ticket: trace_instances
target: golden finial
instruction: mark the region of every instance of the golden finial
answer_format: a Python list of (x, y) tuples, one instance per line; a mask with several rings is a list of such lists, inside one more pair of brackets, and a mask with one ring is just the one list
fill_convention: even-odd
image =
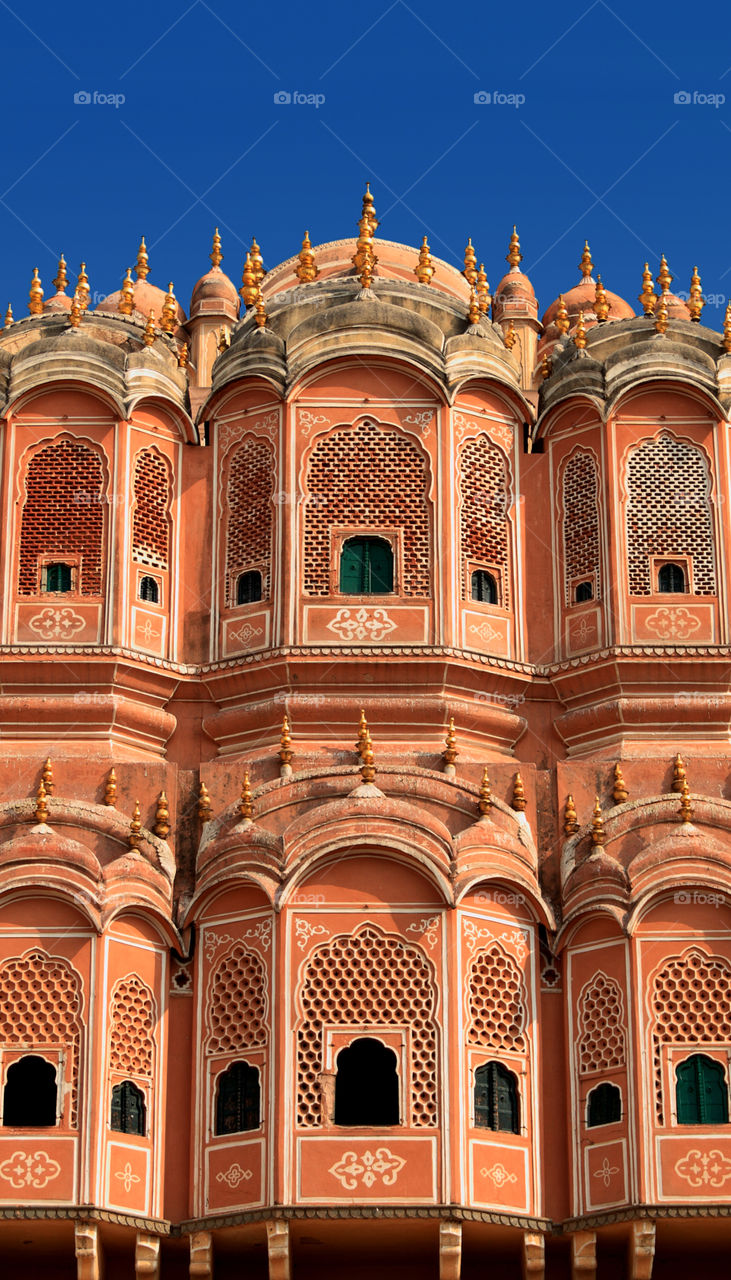
[(46, 823), (48, 819), (47, 795), (43, 780), (42, 778), (38, 787), (36, 800), (35, 817), (36, 822), (40, 824)]
[(524, 786), (521, 774), (517, 772), (514, 778), (512, 798), (512, 808), (517, 812), (524, 812), (527, 805)]
[(260, 248), (253, 236), (250, 252), (252, 265), (254, 272), (256, 284), (259, 286), (264, 278), (265, 272)]
[(689, 787), (686, 781), (682, 787), (679, 814), (682, 824), (690, 824), (693, 816), (693, 812)]
[(204, 782), (201, 781), (199, 790), (198, 803), (198, 817), (204, 823), (208, 822), (212, 817), (212, 810), (209, 793)]
[(672, 778), (671, 790), (676, 793), (681, 793), (686, 780), (686, 773), (683, 758), (677, 753), (674, 763), (673, 780)]
[(308, 230), (306, 230), (298, 260), (298, 265), (296, 271), (297, 278), (303, 283), (311, 282), (315, 280), (319, 273), (312, 248)]
[(487, 314), (489, 310), (491, 299), (489, 291), (489, 285), (486, 274), (484, 270), (484, 264), (481, 263), (477, 275), (477, 283), (476, 288), (479, 308), (483, 314)]
[(668, 327), (668, 311), (665, 299), (666, 294), (660, 295), (660, 301), (655, 316), (655, 330), (663, 336), (667, 331)]
[(144, 282), (149, 274), (149, 260), (146, 248), (145, 239), (143, 235), (138, 250), (136, 264), (136, 279)]
[(507, 330), (504, 334), (503, 339), (505, 347), (509, 350), (512, 350), (517, 341), (517, 335), (513, 318), (511, 319)]
[(66, 263), (63, 253), (59, 259), (58, 266), (57, 275), (53, 282), (55, 288), (58, 294), (64, 294), (68, 283)]
[(477, 263), (475, 250), (472, 244), (471, 238), (469, 238), (464, 255), (464, 269), (462, 273), (470, 285), (473, 287), (477, 279)]
[(471, 286), (470, 293), (470, 300), (468, 312), (468, 318), (471, 325), (475, 325), (479, 324), (481, 317), (477, 296), (475, 289)]
[(266, 326), (268, 318), (263, 298), (260, 291), (258, 291), (255, 308), (255, 322), (258, 328), (262, 328)]
[(79, 306), (82, 312), (86, 311), (88, 307), (90, 299), (90, 290), (89, 279), (86, 270), (86, 266), (83, 261), (80, 265), (76, 288), (75, 292), (78, 296)]
[(78, 293), (74, 293), (71, 306), (69, 313), (69, 323), (71, 327), (78, 328), (80, 325), (83, 312)]
[(489, 813), (492, 805), (492, 798), (487, 766), (484, 769), (479, 792), (479, 799), (478, 806), (480, 814), (484, 816)]
[(7, 330), (14, 322), (11, 303), (9, 303), (5, 314), (4, 321), (4, 326)]
[(161, 314), (161, 329), (168, 334), (172, 334), (177, 324), (177, 305), (173, 289), (173, 284), (172, 280), (169, 284)]
[(591, 279), (594, 266), (588, 241), (586, 239), (579, 266), (583, 280), (589, 280)]
[(647, 261), (644, 265), (642, 281), (642, 291), (638, 298), (638, 300), (642, 306), (645, 317), (653, 317), (657, 301), (657, 296), (654, 291), (652, 275)]
[(568, 334), (570, 326), (570, 320), (567, 308), (564, 300), (563, 295), (559, 295), (559, 304), (555, 319), (555, 323), (557, 328), (562, 335)]
[(601, 279), (601, 275), (598, 275), (597, 280), (594, 303), (594, 310), (598, 322), (602, 323), (607, 321), (609, 314), (610, 307), (607, 296), (606, 291)]
[(563, 826), (564, 834), (568, 839), (579, 830), (579, 825), (573, 797), (570, 793), (567, 797), (564, 808)]
[(117, 309), (119, 313), (127, 316), (132, 315), (134, 308), (134, 285), (132, 279), (132, 269), (128, 267), (121, 289)]
[(29, 295), (29, 313), (32, 315), (40, 315), (43, 311), (43, 299), (44, 293), (39, 275), (39, 269), (36, 267), (33, 272)]
[(545, 381), (551, 374), (552, 370), (552, 363), (548, 355), (547, 351), (544, 351), (541, 363), (540, 369), (542, 377)]
[(185, 369), (188, 365), (188, 360), (189, 354), (188, 347), (188, 343), (184, 342), (178, 350), (178, 366)]
[(705, 304), (702, 294), (701, 285), (701, 280), (699, 275), (697, 265), (693, 269), (690, 285), (688, 307), (690, 314), (691, 321), (699, 322), (702, 310)]
[(622, 772), (619, 763), (615, 763), (614, 772), (613, 799), (618, 804), (622, 804), (626, 802), (629, 794), (625, 784)]
[(419, 256), (417, 265), (414, 270), (419, 283), (429, 285), (435, 273), (428, 243), (427, 236), (424, 235), (419, 252)]
[(520, 250), (520, 244), (516, 226), (515, 225), (510, 239), (509, 250), (506, 260), (510, 265), (511, 269), (519, 269), (519, 264), (522, 260), (522, 254)]
[(170, 831), (169, 814), (169, 809), (166, 794), (163, 789), (159, 794), (155, 816), (155, 821), (153, 829), (155, 834), (162, 839), (166, 839)]
[(116, 773), (113, 767), (108, 774), (105, 784), (104, 805), (115, 808), (117, 799), (117, 790)]
[(241, 817), (245, 820), (251, 821), (253, 816), (253, 806), (250, 783), (249, 771), (247, 767), (244, 773), (239, 809)]
[(360, 276), (361, 289), (368, 290), (371, 286), (373, 273), (375, 266), (375, 260), (372, 245), (372, 240), (368, 239), (364, 243), (361, 259)]
[(213, 268), (219, 268), (224, 256), (221, 251), (221, 239), (218, 228), (216, 227), (213, 238), (212, 251), (209, 255)]
[(368, 735), (368, 727), (365, 710), (361, 707), (358, 736), (358, 739), (355, 745), (356, 749), (362, 757)]
[[(723, 333), (723, 347), (726, 352), (731, 352), (731, 300), (727, 306), (725, 314)], [(10, 316), (10, 321), (6, 318), (6, 326), (12, 322), (12, 314), (9, 307), (7, 312)]]
[(456, 736), (454, 718), (450, 717), (445, 743), (445, 748), (443, 755), (446, 765), (453, 767), (458, 754), (456, 743)]
[(51, 795), (54, 789), (54, 785), (52, 763), (50, 756), (46, 758), (42, 774), (42, 779), (44, 786), (47, 795)]
[(225, 326), (221, 326), (219, 335), (218, 346), (218, 352), (222, 353), (227, 350), (230, 344), (227, 331)]
[(256, 279), (256, 274), (250, 253), (247, 253), (242, 275), (242, 286), (239, 291), (246, 308), (255, 305), (259, 292)]
[(143, 342), (145, 346), (149, 347), (155, 342), (155, 314), (154, 310), (151, 310), (143, 334)]
[(362, 754), (362, 758), (361, 775), (365, 783), (373, 783), (375, 775), (375, 771), (373, 747), (370, 733), (367, 729)]
[(290, 727), (286, 713), (283, 718), (280, 740), (279, 758), (281, 763), (280, 773), (283, 777), (291, 774), (291, 762), (293, 755), (292, 740), (290, 732)]
[(141, 832), (142, 826), (140, 818), (140, 806), (139, 801), (136, 801), (133, 816), (130, 822), (129, 827), (128, 843), (131, 849), (139, 849), (141, 841)]
[(591, 833), (592, 844), (594, 847), (603, 845), (604, 837), (603, 818), (598, 794), (595, 798), (595, 803), (592, 820)]
[(367, 183), (365, 192), (362, 203), (362, 218), (367, 218), (370, 226), (372, 236), (375, 236), (379, 223), (376, 214), (374, 199), (370, 191), (370, 184)]
[(587, 343), (586, 330), (584, 322), (584, 314), (581, 310), (573, 336), (574, 344), (578, 350), (585, 350)]
[(662, 292), (668, 292), (673, 279), (672, 275), (669, 271), (668, 265), (664, 253), (661, 257), (660, 269), (656, 280)]

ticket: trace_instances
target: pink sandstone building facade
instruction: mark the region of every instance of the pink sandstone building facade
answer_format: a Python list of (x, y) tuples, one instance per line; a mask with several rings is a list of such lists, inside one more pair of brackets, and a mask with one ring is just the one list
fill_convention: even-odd
[(731, 1236), (731, 782), (730, 771), (731, 311), (722, 334), (704, 325), (697, 272), (684, 301), (647, 268), (637, 309), (605, 289), (585, 247), (579, 278), (540, 316), (515, 233), (494, 298), (470, 242), (462, 272), (420, 249), (383, 241), (368, 193), (356, 238), (312, 247), (266, 272), (254, 243), (238, 290), (222, 269), (219, 236), (186, 315), (172, 292), (151, 283), (145, 244), (121, 288), (94, 307), (84, 268), (72, 293), (62, 260), (54, 294), (34, 274), (29, 313), (0, 332), (2, 584), (0, 655), (0, 1248), (9, 1274), (65, 1280), (393, 1277), (409, 1280), (669, 1278), (724, 1275)]

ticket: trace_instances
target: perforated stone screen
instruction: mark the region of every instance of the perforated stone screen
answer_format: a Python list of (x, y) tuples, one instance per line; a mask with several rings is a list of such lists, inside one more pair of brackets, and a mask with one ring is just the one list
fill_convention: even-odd
[(71, 1126), (76, 1126), (78, 1111), (78, 1082), (80, 1038), (81, 989), (79, 976), (62, 960), (37, 950), (23, 956), (10, 959), (0, 966), (0, 1040), (5, 1048), (34, 1052), (34, 1047), (55, 1046), (63, 1047), (70, 1056), (72, 1089)]
[(233, 1052), (267, 1044), (267, 1002), (264, 967), (258, 956), (237, 943), (218, 964), (209, 981), (206, 1018), (208, 1031), (206, 1050), (208, 1054)]
[(154, 1045), (153, 1037), (154, 1017), (153, 992), (134, 975), (130, 975), (115, 986), (112, 1000), (110, 1034), (110, 1070), (117, 1071), (129, 1076), (152, 1077)]
[(620, 989), (616, 981), (599, 972), (582, 991), (579, 1001), (579, 1069), (582, 1074), (591, 1073), (624, 1066), (626, 1059), (623, 1003)]
[(700, 1046), (722, 1042), (731, 1043), (731, 969), (723, 958), (710, 956), (696, 949), (691, 949), (681, 957), (672, 958), (656, 975), (653, 986), (652, 1007), (654, 1018), (654, 1032), (653, 1036), (656, 1103), (658, 1122), (663, 1124), (663, 1107), (661, 1057), (661, 1047), (663, 1043), (686, 1042)]
[(468, 980), (469, 1020), (467, 1038), (469, 1043), (494, 1048), (522, 1052), (526, 1049), (524, 1030), (526, 1019), (526, 997), (522, 975), (516, 963), (497, 945), (477, 953), (470, 964)]
[(469, 600), (471, 587), (468, 562), (475, 561), (496, 567), (500, 571), (502, 588), (501, 603), (509, 607), (509, 531), (508, 512), (512, 503), (511, 488), (507, 460), (501, 449), (484, 434), (465, 442), (459, 456), (460, 484), (460, 532), (464, 598)]
[(136, 460), (134, 476), (133, 545), (133, 557), (136, 562), (167, 570), (169, 562), (169, 522), (168, 518), (170, 481), (168, 463), (154, 449), (148, 449), (139, 454)]
[(271, 574), (274, 466), (272, 446), (265, 440), (248, 439), (238, 447), (230, 460), (227, 487), (228, 517), (226, 559), (226, 602), (228, 606), (235, 604), (235, 583), (239, 573), (251, 567), (262, 571), (262, 599), (269, 599)]
[(80, 442), (63, 440), (43, 447), (30, 459), (27, 469), (20, 535), (19, 594), (36, 594), (38, 590), (38, 557), (51, 554), (62, 561), (64, 554), (80, 555), (79, 591), (83, 595), (98, 595), (102, 593), (102, 550), (104, 523), (103, 485), (104, 481), (101, 459), (95, 451)]
[(649, 595), (656, 589), (651, 578), (651, 556), (691, 556), (693, 567), (693, 594), (716, 595), (713, 529), (709, 493), (709, 477), (705, 459), (699, 448), (666, 434), (654, 440), (644, 442), (630, 453), (627, 463), (627, 499), (626, 520), (629, 590), (632, 595)]
[(600, 553), (597, 468), (592, 455), (583, 452), (574, 454), (565, 465), (562, 478), (563, 518), (563, 539), (565, 574), (565, 599), (567, 604), (572, 603), (572, 585), (578, 579), (590, 580), (595, 586), (596, 598), (601, 598)]

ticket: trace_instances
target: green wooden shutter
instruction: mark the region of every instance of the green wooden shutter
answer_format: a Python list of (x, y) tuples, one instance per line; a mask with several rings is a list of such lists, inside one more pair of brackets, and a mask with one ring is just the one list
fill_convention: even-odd
[(393, 591), (393, 555), (391, 547), (384, 541), (374, 539), (368, 541), (367, 546), (370, 553), (369, 560), (369, 578), (365, 589), (373, 593), (387, 593)]
[(363, 541), (358, 539), (351, 539), (343, 545), (341, 556), (340, 571), (340, 591), (345, 594), (361, 594), (364, 589), (364, 550)]
[(706, 1124), (715, 1125), (728, 1123), (728, 1092), (722, 1064), (698, 1053), (679, 1065), (676, 1072), (676, 1101), (678, 1124)]

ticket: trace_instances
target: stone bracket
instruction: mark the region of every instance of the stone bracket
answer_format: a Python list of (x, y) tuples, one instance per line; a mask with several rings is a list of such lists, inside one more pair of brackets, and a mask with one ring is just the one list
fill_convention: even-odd
[(523, 1280), (544, 1280), (545, 1274), (545, 1237), (542, 1233), (533, 1231), (524, 1231), (522, 1238), (522, 1272)]
[(596, 1233), (588, 1230), (580, 1230), (573, 1233), (571, 1240), (571, 1270), (572, 1280), (595, 1280), (597, 1263), (596, 1256)]
[(460, 1280), (461, 1270), (462, 1238), (462, 1223), (453, 1221), (440, 1221), (439, 1228), (439, 1280)]
[(290, 1264), (290, 1246), (289, 1223), (284, 1220), (271, 1220), (266, 1223), (269, 1269), (269, 1280), (290, 1280), (291, 1271)]
[(656, 1230), (655, 1221), (644, 1219), (632, 1221), (630, 1225), (629, 1254), (629, 1263), (628, 1274), (631, 1280), (651, 1280), (654, 1260)]
[(103, 1272), (103, 1256), (100, 1238), (99, 1227), (97, 1223), (82, 1222), (76, 1221), (74, 1228), (75, 1253), (77, 1268), (77, 1280), (101, 1280)]
[(138, 1230), (136, 1237), (135, 1248), (135, 1280), (158, 1280), (160, 1268), (160, 1237)]
[(192, 1280), (212, 1280), (213, 1272), (213, 1253), (212, 1234), (207, 1231), (199, 1231), (190, 1234), (190, 1253), (189, 1274)]

